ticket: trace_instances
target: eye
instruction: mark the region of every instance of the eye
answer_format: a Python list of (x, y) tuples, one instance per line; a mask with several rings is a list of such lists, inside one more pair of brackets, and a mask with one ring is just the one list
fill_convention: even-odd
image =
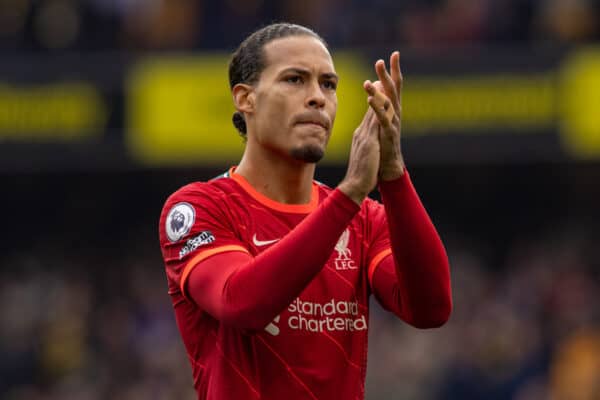
[(327, 80), (322, 83), (324, 88), (330, 90), (334, 90), (334, 92), (337, 88), (337, 82), (336, 82), (332, 80)]
[(286, 78), (286, 82), (293, 84), (298, 84), (302, 83), (302, 77), (298, 75), (291, 75), (293, 76), (289, 76)]

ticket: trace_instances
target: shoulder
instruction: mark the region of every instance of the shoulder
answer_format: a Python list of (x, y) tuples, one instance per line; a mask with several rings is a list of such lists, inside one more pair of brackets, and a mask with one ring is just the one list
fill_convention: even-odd
[(214, 203), (231, 193), (234, 188), (230, 180), (225, 174), (205, 182), (198, 181), (183, 186), (171, 194), (167, 199), (164, 204), (163, 210), (171, 207), (178, 203), (184, 202), (196, 206), (206, 206)]
[(216, 215), (226, 204), (226, 197), (230, 195), (236, 188), (231, 184), (231, 179), (221, 176), (205, 182), (194, 182), (181, 187), (170, 195), (165, 202), (161, 210), (160, 221), (176, 217), (180, 219), (184, 218), (193, 220), (200, 214)]
[(163, 206), (159, 220), (159, 230), (161, 239), (168, 237), (169, 241), (175, 242), (183, 238), (194, 230), (199, 221), (206, 223), (225, 223), (226, 217), (226, 203), (224, 199), (232, 189), (227, 186), (227, 179), (216, 178), (206, 182), (196, 182), (188, 184), (178, 189), (168, 197)]

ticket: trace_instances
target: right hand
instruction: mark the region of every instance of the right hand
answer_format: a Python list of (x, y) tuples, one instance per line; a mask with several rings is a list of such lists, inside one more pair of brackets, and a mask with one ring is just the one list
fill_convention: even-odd
[(364, 199), (375, 187), (377, 183), (380, 160), (380, 146), (379, 135), (380, 125), (373, 109), (369, 107), (361, 123), (355, 131), (353, 137), (346, 176), (338, 186), (339, 189), (353, 200), (360, 205)]

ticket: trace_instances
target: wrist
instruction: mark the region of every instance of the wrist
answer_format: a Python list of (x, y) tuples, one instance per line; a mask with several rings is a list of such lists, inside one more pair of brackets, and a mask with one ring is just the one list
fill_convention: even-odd
[(403, 176), (406, 172), (405, 167), (403, 162), (399, 162), (395, 165), (391, 166), (387, 168), (381, 168), (378, 175), (380, 181), (391, 181), (399, 178)]
[(360, 206), (362, 202), (367, 195), (368, 194), (361, 190), (356, 188), (355, 186), (348, 182), (344, 180), (338, 185), (337, 189), (341, 191), (344, 194)]

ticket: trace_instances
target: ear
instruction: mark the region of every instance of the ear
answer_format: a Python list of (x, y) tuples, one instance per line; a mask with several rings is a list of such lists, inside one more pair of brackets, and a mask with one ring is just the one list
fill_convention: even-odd
[(234, 103), (236, 109), (241, 112), (246, 114), (254, 112), (255, 98), (255, 94), (253, 86), (247, 84), (239, 83), (233, 87), (232, 92), (233, 99)]

